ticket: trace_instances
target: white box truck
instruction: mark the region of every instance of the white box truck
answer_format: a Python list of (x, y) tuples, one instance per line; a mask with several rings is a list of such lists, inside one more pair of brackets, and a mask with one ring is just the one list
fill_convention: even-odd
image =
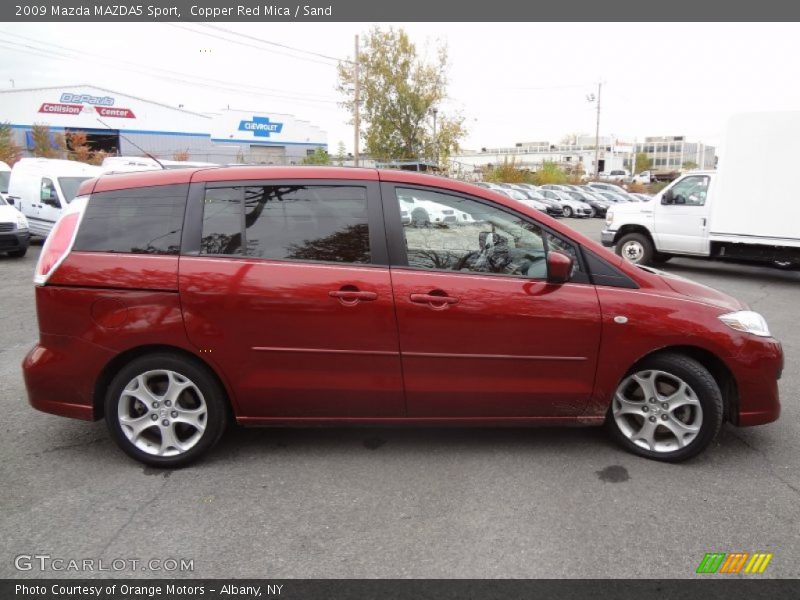
[(648, 202), (617, 204), (608, 211), (601, 241), (631, 262), (644, 265), (664, 262), (673, 256), (686, 256), (722, 260), (726, 259), (761, 262), (783, 268), (800, 266), (800, 189), (782, 166), (795, 153), (796, 139), (800, 139), (800, 112), (746, 113), (733, 117), (729, 123), (724, 151), (718, 171), (691, 171), (682, 175)]

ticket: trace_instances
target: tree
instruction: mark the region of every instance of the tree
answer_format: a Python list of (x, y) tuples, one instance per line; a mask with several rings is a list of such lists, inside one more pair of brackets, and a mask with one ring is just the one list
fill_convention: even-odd
[(339, 141), (337, 148), (336, 162), (338, 166), (343, 166), (346, 159), (346, 151), (345, 146), (343, 141)]
[(508, 160), (507, 157), (501, 165), (490, 166), (483, 174), (483, 180), (488, 182), (501, 183), (522, 183), (528, 181), (528, 172), (517, 167), (514, 159)]
[(650, 160), (647, 154), (643, 152), (638, 152), (635, 156), (635, 163), (634, 174), (637, 174), (647, 170), (650, 168)]
[(696, 162), (689, 160), (682, 162), (682, 168), (685, 170), (692, 170), (697, 169), (700, 167), (699, 166)]
[(173, 153), (173, 161), (189, 161), (190, 155), (188, 148), (185, 150), (178, 150)]
[[(446, 161), (459, 147), (459, 142), (466, 134), (461, 115), (449, 115), (440, 107), (447, 95), (447, 78), (448, 54), (445, 46), (438, 46), (433, 62), (427, 62), (422, 58), (404, 30), (391, 28), (385, 30), (375, 26), (365, 36), (363, 48), (358, 54), (360, 91), (359, 115), (364, 127), (362, 134), (366, 153), (379, 160), (428, 158), (437, 162)], [(354, 65), (349, 62), (339, 64), (337, 89), (346, 99), (341, 103), (352, 115), (354, 107)], [(435, 140), (433, 133), (433, 109), (437, 109)]]
[(33, 124), (31, 131), (33, 143), (33, 153), (35, 157), (52, 158), (61, 158), (66, 150), (66, 140), (63, 134), (53, 134), (48, 126), (44, 124)]
[(9, 123), (0, 123), (0, 160), (11, 166), (21, 158), (22, 153), (21, 149), (14, 141), (13, 136), (13, 132)]
[(330, 156), (326, 150), (318, 146), (314, 151), (314, 153), (305, 157), (302, 162), (302, 164), (307, 165), (331, 165), (331, 160)]

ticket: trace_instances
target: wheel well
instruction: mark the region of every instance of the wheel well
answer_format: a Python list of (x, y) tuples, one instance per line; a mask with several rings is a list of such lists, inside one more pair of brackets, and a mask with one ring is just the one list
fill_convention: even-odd
[(615, 245), (623, 236), (633, 233), (639, 233), (644, 235), (652, 242), (654, 241), (650, 232), (646, 227), (639, 225), (623, 225), (617, 232), (614, 238)]
[(687, 356), (697, 361), (709, 371), (719, 386), (723, 399), (723, 419), (735, 424), (738, 419), (738, 390), (734, 375), (727, 366), (718, 356), (707, 350), (694, 346), (673, 346), (662, 348), (643, 357), (636, 363), (637, 365), (646, 359), (658, 354), (675, 353)]
[(225, 385), (215, 370), (204, 361), (191, 353), (178, 347), (166, 345), (148, 345), (129, 349), (112, 359), (102, 370), (96, 381), (93, 394), (93, 413), (96, 421), (104, 417), (105, 392), (115, 376), (125, 365), (138, 357), (159, 352), (164, 352), (174, 354), (191, 361), (205, 369), (216, 379), (225, 396), (224, 400), (232, 412), (233, 408)]

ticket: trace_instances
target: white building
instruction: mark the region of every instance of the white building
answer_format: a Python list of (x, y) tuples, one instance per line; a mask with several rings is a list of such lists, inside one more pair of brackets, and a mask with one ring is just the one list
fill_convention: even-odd
[(275, 113), (263, 110), (224, 110), (214, 113), (199, 113), (90, 85), (5, 90), (0, 91), (0, 122), (10, 123), (16, 140), (28, 156), (33, 148), (31, 129), (34, 124), (49, 125), (52, 134), (85, 132), (91, 149), (124, 156), (141, 156), (145, 151), (159, 158), (171, 159), (179, 153), (188, 155), (189, 160), (223, 163), (246, 162), (265, 164), (296, 164), (319, 147), (327, 150), (327, 133), (316, 126), (292, 115)]

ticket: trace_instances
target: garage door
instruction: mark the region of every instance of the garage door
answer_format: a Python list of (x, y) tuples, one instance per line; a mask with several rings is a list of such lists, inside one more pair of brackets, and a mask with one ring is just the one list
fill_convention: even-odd
[(250, 162), (261, 164), (269, 164), (282, 165), (286, 163), (286, 151), (285, 147), (279, 146), (250, 145)]

